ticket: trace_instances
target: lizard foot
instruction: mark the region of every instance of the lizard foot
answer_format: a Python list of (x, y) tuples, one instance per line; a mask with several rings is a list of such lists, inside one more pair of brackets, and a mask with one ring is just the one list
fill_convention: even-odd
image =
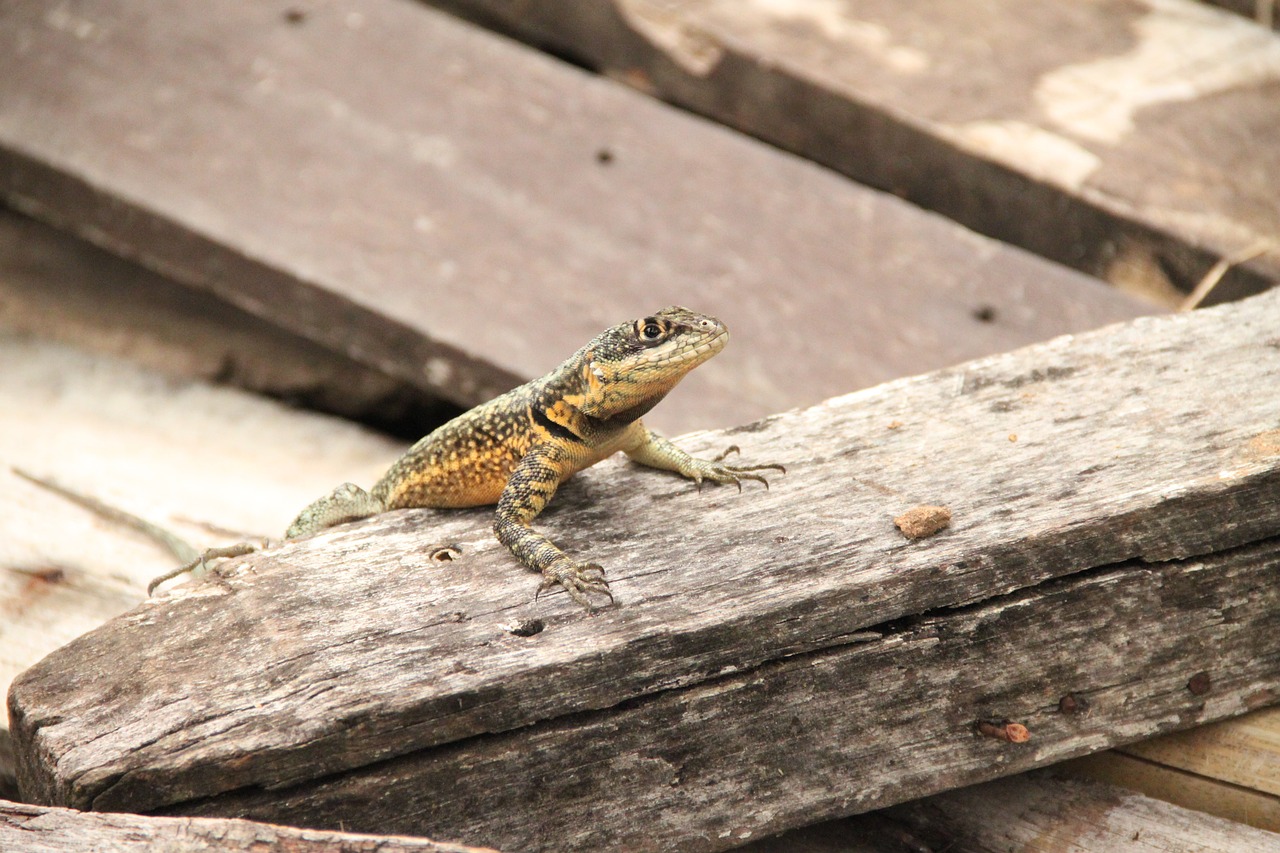
[(694, 470), (687, 475), (692, 477), (700, 490), (704, 479), (720, 484), (735, 484), (741, 492), (743, 479), (761, 482), (767, 489), (769, 485), (768, 480), (756, 471), (773, 470), (786, 474), (786, 468), (779, 464), (767, 464), (744, 466), (727, 465), (722, 461), (730, 455), (741, 451), (737, 445), (732, 445), (711, 460), (693, 459)]
[(615, 600), (609, 588), (603, 568), (597, 564), (578, 564), (566, 561), (548, 566), (543, 573), (544, 577), (535, 595), (535, 599), (544, 591), (555, 586), (561, 586), (577, 602), (590, 611), (594, 609), (589, 597), (593, 593), (607, 596), (611, 605)]
[(231, 545), (211, 548), (193, 560), (154, 579), (148, 585), (147, 592), (149, 596), (153, 595), (156, 588), (162, 584), (184, 573), (206, 570), (210, 560), (243, 556), (260, 550), (262, 546), (247, 542), (242, 542)]

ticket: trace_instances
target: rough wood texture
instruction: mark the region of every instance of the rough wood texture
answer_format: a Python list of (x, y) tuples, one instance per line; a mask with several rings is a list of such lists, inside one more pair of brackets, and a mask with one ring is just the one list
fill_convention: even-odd
[(934, 850), (950, 853), (1006, 853), (1010, 851), (1070, 851), (1084, 853), (1279, 853), (1280, 836), (1100, 784), (1059, 780), (1040, 771), (956, 791), (890, 809), (886, 815), (914, 831)]
[(1011, 851), (1055, 853), (1268, 853), (1280, 852), (1280, 835), (1203, 814), (1099, 782), (1059, 778), (1057, 768), (1030, 772), (921, 799), (881, 811), (820, 824), (735, 848), (736, 853), (1007, 853)]
[[(1125, 756), (1099, 756), (1094, 765), (1100, 778), (1112, 780), (1168, 801), (1280, 833), (1280, 708), (1270, 708), (1222, 722), (1127, 745), (1120, 750)], [(1077, 765), (1076, 772), (1087, 773), (1088, 765)]]
[(1209, 816), (1099, 782), (1058, 778), (1057, 769), (1030, 772), (925, 798), (884, 810), (819, 824), (735, 848), (735, 853), (1020, 853), (1071, 851), (1077, 853), (1275, 853), (1280, 850), (1280, 835)]
[(1256, 712), (1238, 719), (1129, 745), (1125, 750), (1130, 755), (1229, 783), (1234, 786), (1260, 791), (1280, 798), (1280, 707)]
[(1280, 211), (1269, 176), (1280, 173), (1280, 146), (1263, 144), (1280, 124), (1280, 37), (1230, 14), (1189, 0), (1106, 0), (1088, 3), (1000, 0), (938, 5), (875, 0), (803, 0), (785, 3), (712, 0), (436, 0), (440, 4), (545, 44), (661, 96), (824, 164), (867, 184), (893, 191), (981, 231), (1116, 282), (1148, 290), (1190, 289), (1220, 257), (1262, 252), (1226, 275), (1214, 297), (1240, 296), (1280, 279)]
[(1139, 791), (1149, 796), (1212, 815), (1275, 832), (1280, 832), (1280, 796), (1224, 782), (1218, 779), (1126, 754), (1128, 749), (1102, 752), (1063, 763), (1061, 772), (1081, 778), (1095, 779)]
[(654, 425), (669, 432), (734, 424), (864, 386), (1150, 311), (1078, 274), (989, 240), (815, 166), (413, 3), (385, 0), (239, 2), (182, 0), (164, 15), (123, 0), (76, 6), (44, 0), (5, 5), (0, 13), (0, 195), (15, 206), (400, 379), (466, 405), (545, 372), (606, 326), (675, 303), (720, 316), (736, 336), (713, 370), (699, 370), (653, 414)]
[[(667, 690), (606, 711), (566, 717), (416, 753), (276, 792), (249, 788), (166, 808), (169, 812), (250, 817), (308, 826), (386, 827), (521, 850), (716, 850), (786, 827), (883, 806), (1048, 763), (1138, 737), (1245, 710), (1280, 697), (1280, 589), (1266, 588), (1280, 570), (1280, 538), (1218, 557), (1157, 565), (1131, 564), (1047, 584), (955, 612), (875, 626), (876, 639), (804, 654), (677, 690)], [(131, 772), (101, 799), (151, 792), (167, 770), (154, 764)], [(981, 722), (1010, 718), (1026, 726), (1032, 738), (1019, 745), (979, 735)], [(1060, 712), (1062, 698), (1073, 694), (1091, 703), (1085, 719)], [(1187, 689), (1201, 671), (1217, 681), (1209, 694)], [(203, 778), (237, 772), (225, 766), (194, 768)], [(241, 760), (252, 760), (248, 738), (240, 741)], [(1133, 634), (1115, 625), (1140, 625)]]
[(380, 836), (314, 831), (238, 820), (142, 817), (130, 814), (81, 812), (0, 801), (0, 850), (28, 853), (151, 853), (158, 850), (167, 853), (243, 853), (411, 853), (495, 853), (489, 849), (397, 836)]
[[(0, 691), (6, 692), (13, 677), (53, 650), (142, 602), (148, 580), (172, 567), (173, 557), (139, 534), (106, 521), (11, 474), (11, 464), (50, 478), (174, 529), (200, 547), (221, 544), (236, 533), (279, 536), (298, 508), (348, 478), (371, 482), (404, 449), (402, 445), (342, 421), (303, 412), (232, 389), (179, 381), (118, 361), (0, 330), (0, 578)], [(19, 310), (8, 306), (0, 311), (6, 320)]]
[[(491, 538), (489, 512), (395, 512), (238, 562), (225, 586), (207, 585), (152, 602), (56, 652), (16, 681), (9, 702), (24, 793), (48, 802), (100, 808), (244, 810), (308, 821), (367, 820), (415, 833), (448, 824), (473, 841), (532, 849), (554, 837), (558, 849), (609, 843), (714, 849), (813, 819), (866, 809), (1276, 702), (1280, 607), (1270, 544), (1225, 551), (1280, 534), (1280, 400), (1257, 390), (1280, 382), (1280, 291), (1230, 306), (1109, 328), (880, 387), (727, 432), (686, 437), (684, 445), (705, 452), (735, 441), (748, 456), (789, 466), (771, 490), (703, 489), (652, 473), (603, 464), (568, 484), (541, 525), (550, 535), (607, 566), (622, 607), (587, 618), (561, 595), (529, 601), (533, 582)], [(950, 506), (954, 524), (936, 537), (907, 542), (891, 518), (923, 502)], [(1018, 746), (974, 735), (979, 720), (1007, 718), (1027, 724), (1033, 740)], [(535, 833), (530, 805), (557, 830), (509, 845), (490, 833)], [(1059, 714), (1059, 698), (1073, 692), (1092, 699), (1086, 716)], [(431, 559), (437, 544), (459, 545), (462, 556), (446, 563)], [(1208, 671), (1208, 693), (1187, 685)], [(987, 600), (967, 611), (928, 612)], [(1219, 552), (1203, 561), (1157, 563)]]
[(130, 361), (148, 370), (183, 381), (196, 380), (234, 386), (286, 400), (292, 404), (382, 426), (416, 438), (458, 411), (412, 386), (316, 344), (293, 335), (214, 296), (177, 283), (50, 226), (0, 207), (0, 332), (35, 337)]

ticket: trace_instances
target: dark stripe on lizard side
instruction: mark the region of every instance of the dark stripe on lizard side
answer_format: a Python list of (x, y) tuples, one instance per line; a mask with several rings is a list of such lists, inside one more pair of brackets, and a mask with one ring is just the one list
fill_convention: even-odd
[(585, 443), (583, 438), (568, 428), (552, 420), (540, 406), (534, 405), (529, 407), (530, 415), (534, 422), (553, 436), (566, 440)]

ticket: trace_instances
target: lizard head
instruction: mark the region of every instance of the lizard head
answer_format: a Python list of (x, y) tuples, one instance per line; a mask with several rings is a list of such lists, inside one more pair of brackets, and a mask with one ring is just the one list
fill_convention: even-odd
[(583, 395), (577, 407), (588, 416), (625, 422), (634, 421), (654, 406), (690, 371), (722, 350), (728, 341), (728, 330), (718, 319), (673, 306), (639, 319), (610, 328), (593, 339), (581, 352), (580, 366)]

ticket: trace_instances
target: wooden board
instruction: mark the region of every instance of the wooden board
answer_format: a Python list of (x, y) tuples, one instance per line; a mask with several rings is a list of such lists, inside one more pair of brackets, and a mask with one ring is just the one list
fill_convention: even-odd
[(1280, 16), (1276, 0), (1208, 0), (1213, 4), (1248, 19), (1261, 26), (1280, 29)]
[(1230, 785), (1209, 777), (1180, 770), (1173, 766), (1155, 763), (1117, 750), (1111, 750), (1064, 762), (1060, 772), (1082, 778), (1098, 780), (1138, 791), (1152, 797), (1224, 819), (1280, 833), (1280, 797), (1253, 789)]
[[(803, 822), (869, 808), (1260, 707), (1280, 697), (1280, 633), (1270, 538), (1280, 534), (1280, 402), (1255, 390), (1280, 381), (1280, 291), (1239, 304), (1080, 335), (870, 390), (724, 433), (688, 437), (685, 445), (703, 453), (734, 440), (750, 458), (785, 462), (790, 472), (768, 491), (703, 490), (657, 474), (600, 465), (568, 485), (540, 526), (575, 553), (586, 553), (609, 568), (621, 607), (589, 617), (558, 595), (530, 601), (532, 581), (491, 538), (489, 512), (402, 511), (342, 528), (236, 563), (225, 581), (151, 603), (60, 650), (26, 673), (11, 690), (11, 716), (24, 792), (43, 801), (109, 808), (266, 812), (291, 820), (405, 820), (502, 846), (490, 832), (538, 833), (529, 804), (547, 801), (557, 847), (697, 838), (691, 849), (714, 849)], [(953, 526), (935, 537), (908, 543), (890, 519), (920, 502), (951, 506)], [(976, 736), (977, 721), (1004, 717), (1027, 722), (1035, 737), (1029, 748)], [(1091, 714), (1060, 714), (1062, 696), (1091, 696)], [(109, 660), (129, 683), (81, 677)], [(462, 553), (446, 563), (431, 556), (447, 543)], [(212, 672), (210, 658), (245, 667)]]
[(1183, 853), (1273, 853), (1280, 850), (1280, 836), (1101, 784), (1062, 780), (1040, 771), (956, 791), (890, 809), (888, 815), (934, 845), (931, 849), (971, 853), (1003, 853), (1010, 850), (1077, 851), (1081, 853), (1169, 853), (1174, 850)]
[[(574, 714), (503, 734), (483, 736), (276, 790), (251, 787), (164, 808), (165, 813), (240, 816), (327, 828), (337, 820), (364, 831), (381, 826), (522, 850), (718, 850), (784, 827), (891, 804), (1067, 758), (1122, 740), (1233, 712), (1280, 696), (1280, 591), (1248, 599), (1280, 571), (1280, 541), (1218, 557), (1154, 566), (1128, 566), (993, 600), (963, 612), (900, 620), (867, 642), (805, 654), (679, 690), (668, 690), (594, 714)], [(172, 759), (126, 771), (121, 764), (96, 770), (113, 778), (99, 800), (119, 802), (166, 787)], [(980, 735), (980, 723), (1007, 717), (1027, 726), (1031, 740), (1018, 745)], [(1188, 671), (1204, 667), (1218, 680), (1211, 693), (1189, 689)], [(1073, 694), (1091, 703), (1087, 720), (1059, 711), (1063, 698)], [(240, 767), (193, 767), (205, 779), (238, 775)], [(1136, 622), (1144, 628), (1141, 640), (1107, 627)], [(1230, 607), (1238, 621), (1225, 633), (1217, 612)], [(246, 737), (241, 741), (240, 760), (255, 760)], [(307, 729), (316, 723), (311, 716), (294, 724)], [(205, 721), (204, 731), (226, 723)], [(313, 693), (333, 689), (312, 683)]]
[[(1047, 768), (927, 797), (881, 811), (830, 821), (736, 848), (741, 853), (884, 853), (898, 851), (917, 853), (1007, 853), (1011, 851), (1072, 851), (1076, 853), (1277, 853), (1280, 849), (1280, 835), (1163, 802), (1116, 786), (1081, 779), (1061, 778), (1058, 768)], [(1067, 763), (1078, 764), (1093, 758)]]
[[(148, 581), (174, 566), (173, 557), (136, 532), (111, 523), (12, 474), (11, 465), (48, 477), (174, 530), (202, 548), (245, 535), (280, 536), (298, 508), (348, 478), (371, 482), (403, 451), (404, 445), (337, 419), (307, 413), (230, 388), (177, 379), (0, 328), (0, 510), (0, 695), (6, 695), (12, 678), (51, 651), (143, 601)], [(26, 311), (10, 304), (0, 311), (5, 319)]]
[(1261, 791), (1280, 799), (1280, 707), (1257, 712), (1239, 719), (1130, 745), (1125, 751), (1137, 757), (1222, 781), (1238, 787)]
[(606, 326), (676, 303), (722, 317), (735, 334), (727, 352), (688, 380), (654, 415), (654, 426), (669, 431), (734, 424), (872, 384), (1149, 311), (1086, 278), (969, 232), (821, 168), (404, 0), (251, 3), (184, 0), (161, 16), (121, 0), (76, 7), (48, 0), (6, 6), (0, 16), (0, 199), (385, 373), (465, 405), (550, 369)]
[(1128, 287), (1156, 293), (1191, 289), (1218, 259), (1257, 255), (1226, 274), (1214, 298), (1238, 297), (1280, 280), (1280, 211), (1269, 176), (1280, 173), (1280, 146), (1262, 144), (1280, 123), (1280, 36), (1223, 11), (1191, 0), (1110, 0), (1088, 3), (1000, 0), (940, 5), (871, 0), (742, 3), (737, 0), (436, 0), (443, 5), (559, 51), (667, 99), (824, 164), (867, 184), (887, 189), (976, 229)]
[(293, 405), (338, 415), (387, 428), (414, 440), (458, 411), (407, 383), (295, 335), (209, 294), (177, 283), (53, 227), (0, 207), (0, 330), (10, 335), (38, 338), (128, 361), (172, 379), (234, 386), (287, 401)]
[(248, 850), (258, 853), (461, 853), (496, 853), (491, 850), (455, 844), (433, 842), (428, 839), (314, 831), (236, 820), (155, 818), (128, 814), (88, 813), (0, 801), (0, 849), (29, 853), (147, 853), (158, 850), (175, 853), (238, 853)]

